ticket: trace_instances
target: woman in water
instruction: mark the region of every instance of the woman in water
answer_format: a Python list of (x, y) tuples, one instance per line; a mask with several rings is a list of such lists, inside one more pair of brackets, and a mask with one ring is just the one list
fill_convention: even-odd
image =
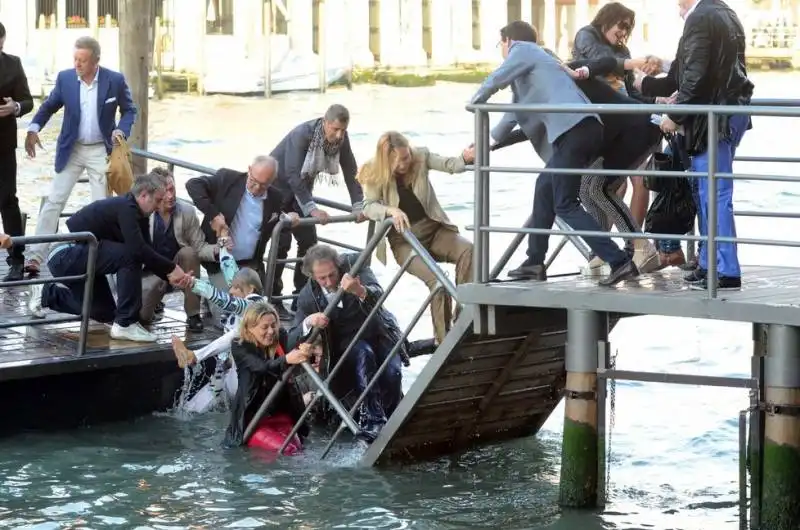
[[(357, 176), (364, 193), (364, 214), (373, 221), (381, 221), (389, 215), (393, 218), (394, 226), (387, 237), (397, 264), (403, 264), (413, 250), (401, 233), (409, 229), (436, 261), (455, 264), (456, 284), (472, 282), (472, 243), (460, 236), (457, 228), (449, 219), (438, 200), (429, 178), (430, 170), (453, 174), (465, 172), (465, 165), (474, 162), (474, 148), (468, 148), (458, 157), (443, 157), (422, 147), (411, 147), (406, 137), (399, 132), (388, 131), (379, 138), (375, 156), (361, 167)], [(452, 301), (448, 292), (440, 291), (433, 299), (431, 309), (436, 345), (441, 344), (453, 320)], [(408, 268), (409, 272), (423, 281), (432, 290), (439, 281), (419, 257), (415, 257)], [(385, 242), (381, 242), (377, 249), (377, 258), (386, 264)]]
[[(279, 316), (275, 308), (266, 302), (256, 302), (248, 307), (241, 318), (239, 332), (239, 339), (232, 345), (231, 352), (236, 368), (238, 385), (230, 410), (230, 421), (225, 434), (225, 445), (231, 447), (243, 445), (245, 429), (271, 390), (281, 379), (289, 366), (312, 360), (313, 349), (311, 344), (303, 343), (290, 351), (286, 351), (286, 332), (281, 329)], [(246, 445), (276, 451), (305, 409), (303, 398), (294, 381), (289, 380), (262, 420)], [(308, 433), (308, 428), (305, 424), (287, 447), (286, 454), (293, 454), (302, 449), (302, 441)]]

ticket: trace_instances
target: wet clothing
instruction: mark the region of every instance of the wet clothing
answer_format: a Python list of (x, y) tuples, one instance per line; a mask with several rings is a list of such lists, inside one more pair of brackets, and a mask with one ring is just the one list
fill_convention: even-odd
[[(238, 387), (231, 404), (230, 421), (225, 433), (224, 446), (229, 447), (241, 446), (247, 426), (273, 387), (278, 382), (289, 367), (282, 352), (286, 351), (286, 332), (281, 329), (279, 336), (279, 351), (271, 360), (262, 349), (250, 342), (234, 342), (231, 351), (237, 369)], [(305, 409), (300, 391), (291, 379), (285, 386), (266, 414), (287, 413), (296, 423)], [(298, 433), (302, 441), (308, 434), (308, 427), (304, 425)]]
[[(346, 365), (339, 371), (330, 384), (331, 391), (349, 408), (364, 390), (393, 347), (403, 335), (394, 316), (382, 306), (345, 361)], [(323, 334), (327, 353), (321, 367), (321, 376), (325, 377), (333, 368), (384, 291), (369, 267), (363, 267), (357, 276), (368, 292), (363, 302), (353, 295), (346, 293), (337, 307), (330, 315), (330, 322)], [(374, 432), (380, 429), (402, 398), (401, 363), (407, 361), (408, 344), (405, 340), (400, 349), (392, 358), (379, 383), (375, 385), (364, 401), (357, 420), (365, 431)], [(304, 320), (312, 314), (324, 311), (329, 303), (320, 285), (311, 279), (300, 292), (293, 326), (290, 331), (289, 343), (299, 343), (306, 334)], [(348, 273), (358, 257), (355, 253), (340, 254), (339, 269), (340, 275)]]

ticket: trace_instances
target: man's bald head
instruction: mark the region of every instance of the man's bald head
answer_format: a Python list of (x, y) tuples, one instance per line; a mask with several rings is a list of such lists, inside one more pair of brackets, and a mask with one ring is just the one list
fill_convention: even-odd
[(276, 179), (278, 172), (278, 161), (272, 156), (261, 155), (256, 157), (251, 164), (248, 169), (247, 189), (255, 196), (263, 196)]

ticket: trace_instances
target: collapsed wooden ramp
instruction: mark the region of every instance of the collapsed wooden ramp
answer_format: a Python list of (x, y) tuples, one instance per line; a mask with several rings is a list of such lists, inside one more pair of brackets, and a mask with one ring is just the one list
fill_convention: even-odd
[[(565, 310), (524, 307), (472, 306), (464, 310), (443, 342), (433, 355), (375, 441), (364, 455), (363, 464), (380, 465), (429, 459), (459, 451), (476, 445), (493, 443), (534, 434), (538, 431), (560, 401), (566, 377), (564, 365), (567, 321)], [(480, 334), (475, 333), (474, 318), (480, 318)]]

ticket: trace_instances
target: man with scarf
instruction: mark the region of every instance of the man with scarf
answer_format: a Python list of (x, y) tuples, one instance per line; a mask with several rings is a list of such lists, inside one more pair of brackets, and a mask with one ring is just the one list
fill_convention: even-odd
[[(334, 104), (329, 107), (323, 117), (302, 123), (294, 128), (277, 146), (271, 154), (279, 163), (278, 177), (275, 186), (285, 198), (282, 208), (285, 213), (294, 212), (303, 217), (317, 218), (323, 225), (329, 220), (329, 214), (318, 206), (313, 199), (314, 182), (327, 179), (332, 184), (338, 184), (337, 174), (342, 173), (353, 205), (353, 211), (360, 214), (362, 209), (363, 193), (360, 185), (355, 179), (358, 169), (347, 132), (350, 118), (348, 109), (342, 105)], [(278, 258), (283, 260), (288, 256), (292, 235), (297, 243), (297, 258), (302, 258), (308, 249), (317, 243), (316, 225), (301, 225), (288, 229), (282, 233), (279, 243)], [(272, 292), (272, 296), (281, 296), (283, 288), (282, 275), (285, 266), (279, 263), (276, 267)], [(293, 276), (294, 289), (293, 294), (298, 294), (308, 280), (297, 265)], [(283, 317), (287, 316), (282, 304), (276, 304)], [(296, 299), (291, 308), (296, 310)], [(361, 214), (359, 220), (365, 219)]]

